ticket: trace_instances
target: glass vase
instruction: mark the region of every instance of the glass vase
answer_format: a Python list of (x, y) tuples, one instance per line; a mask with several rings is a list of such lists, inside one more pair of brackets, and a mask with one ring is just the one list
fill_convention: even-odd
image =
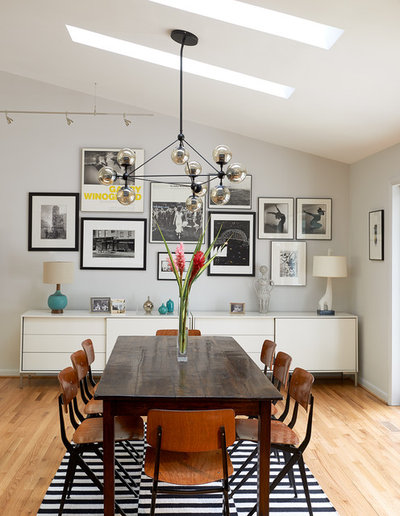
[(188, 331), (188, 312), (189, 314), (188, 305), (188, 298), (179, 298), (179, 305), (178, 309), (179, 321), (178, 329), (177, 346), (177, 358), (178, 362), (187, 362)]

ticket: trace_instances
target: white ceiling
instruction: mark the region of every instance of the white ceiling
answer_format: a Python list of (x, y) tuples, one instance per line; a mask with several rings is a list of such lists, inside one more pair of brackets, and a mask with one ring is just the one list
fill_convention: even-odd
[[(177, 28), (191, 31), (199, 37), (199, 45), (185, 48), (184, 56), (295, 87), (295, 93), (287, 100), (194, 76), (185, 76), (184, 119), (347, 163), (352, 163), (400, 141), (400, 69), (398, 62), (400, 43), (400, 0), (252, 0), (247, 2), (345, 29), (344, 33), (331, 50), (324, 50), (161, 6), (145, 0), (0, 0), (0, 70), (91, 94), (96, 81), (99, 96), (157, 113), (178, 116), (178, 72), (168, 69), (73, 43), (64, 25), (69, 24), (178, 54), (180, 47), (169, 38), (170, 30)], [(12, 108), (23, 109), (24, 98), (19, 105)], [(64, 110), (64, 106), (54, 106), (54, 110)], [(0, 109), (11, 109), (2, 105), (0, 98)]]

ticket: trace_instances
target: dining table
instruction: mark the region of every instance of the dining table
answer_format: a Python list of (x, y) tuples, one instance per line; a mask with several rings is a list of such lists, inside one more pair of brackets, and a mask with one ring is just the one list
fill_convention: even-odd
[(271, 416), (271, 402), (283, 398), (266, 376), (232, 336), (203, 336), (189, 337), (186, 363), (177, 361), (177, 336), (119, 336), (107, 363), (94, 397), (103, 400), (104, 495), (104, 515), (109, 516), (114, 515), (115, 497), (114, 417), (120, 415), (135, 415), (146, 416), (150, 409), (189, 410), (200, 410), (232, 408), (237, 415), (258, 417), (258, 459), (257, 514), (263, 516), (269, 515), (270, 424)]

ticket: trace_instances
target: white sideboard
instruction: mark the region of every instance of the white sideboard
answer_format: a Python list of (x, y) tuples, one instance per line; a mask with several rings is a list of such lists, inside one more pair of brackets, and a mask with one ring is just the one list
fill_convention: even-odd
[[(255, 312), (237, 315), (220, 312), (193, 311), (190, 320), (191, 327), (201, 330), (203, 335), (232, 335), (261, 368), (259, 357), (262, 344), (265, 339), (275, 340), (278, 349), (290, 354), (293, 359), (292, 368), (299, 366), (313, 372), (337, 372), (354, 374), (356, 383), (358, 368), (358, 317), (352, 314), (338, 313), (334, 316), (319, 316), (313, 312), (273, 312), (266, 314)], [(81, 348), (81, 342), (87, 338), (92, 338), (95, 348), (96, 360), (92, 369), (97, 372), (102, 371), (119, 335), (154, 335), (158, 328), (178, 328), (178, 319), (176, 314), (159, 315), (155, 313), (148, 315), (143, 312), (130, 312), (120, 315), (93, 313), (83, 310), (68, 310), (61, 314), (52, 314), (46, 310), (37, 310), (24, 313), (21, 318), (20, 374), (35, 373), (57, 373), (65, 367), (69, 366), (71, 353)]]

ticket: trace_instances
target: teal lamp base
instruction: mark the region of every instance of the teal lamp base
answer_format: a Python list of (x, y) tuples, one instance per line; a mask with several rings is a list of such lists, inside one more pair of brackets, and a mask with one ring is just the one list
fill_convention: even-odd
[(48, 299), (48, 305), (51, 310), (51, 313), (58, 314), (63, 313), (63, 309), (67, 306), (67, 297), (63, 294), (61, 292), (59, 288), (58, 288), (55, 293), (49, 296)]

